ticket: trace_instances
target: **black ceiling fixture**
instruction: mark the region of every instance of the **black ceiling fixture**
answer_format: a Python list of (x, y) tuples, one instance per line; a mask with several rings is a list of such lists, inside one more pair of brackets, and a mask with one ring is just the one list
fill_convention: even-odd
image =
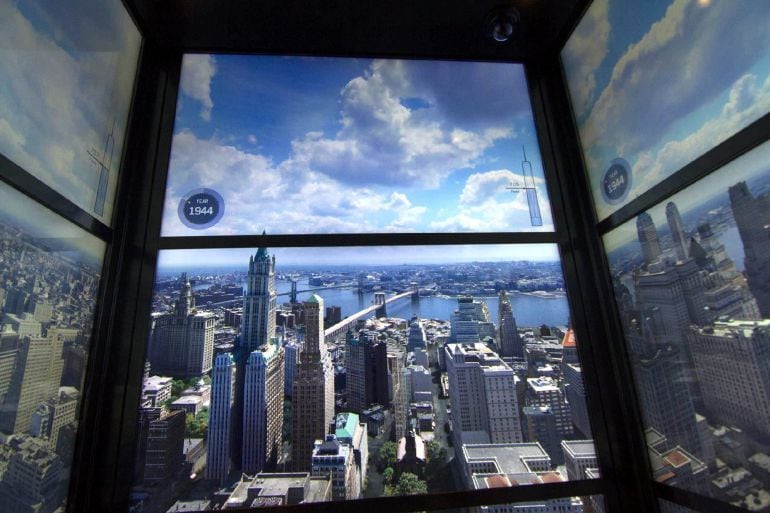
[[(180, 49), (187, 52), (248, 53), (401, 57), (501, 61), (526, 61), (556, 55), (590, 0), (517, 0), (503, 7), (502, 12), (514, 7), (519, 19), (504, 45), (489, 36), (487, 30), (490, 14), (500, 8), (500, 0), (389, 0), (377, 2), (363, 2), (358, 0), (176, 0), (123, 0), (144, 34), (163, 47)], [(503, 20), (501, 35), (508, 30)]]

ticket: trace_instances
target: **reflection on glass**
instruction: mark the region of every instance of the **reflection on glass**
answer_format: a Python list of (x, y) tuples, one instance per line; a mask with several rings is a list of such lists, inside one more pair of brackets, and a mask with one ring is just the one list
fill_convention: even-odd
[(298, 233), (551, 231), (553, 225), (523, 69), (519, 64), (232, 55), (186, 55), (184, 60), (169, 172), (162, 232), (164, 236), (226, 234)]
[(764, 2), (697, 1), (669, 0), (657, 2), (629, 2), (617, 0), (595, 0), (564, 48), (562, 56), (599, 219), (606, 217), (623, 203), (606, 201), (601, 189), (604, 175), (617, 157), (630, 163), (632, 187), (625, 201), (633, 199), (730, 136), (770, 111), (770, 65), (768, 7)]
[[(498, 246), (471, 246), (237, 249), (161, 251), (157, 273), (143, 397), (140, 407), (140, 439), (135, 480), (135, 497), (150, 512), (178, 500), (176, 507), (294, 503), (533, 484), (595, 477), (598, 470), (585, 403), (585, 392), (556, 245)], [(298, 479), (305, 485), (300, 496), (286, 495), (286, 486)], [(581, 511), (582, 501), (566, 499), (573, 511)]]
[(104, 244), (90, 235), (0, 183), (0, 470), (0, 498), (6, 511), (54, 511), (65, 503), (76, 434), (80, 397), (90, 339)]
[(1, 2), (0, 7), (0, 153), (102, 221), (110, 222), (141, 37), (120, 1), (73, 0), (66, 2)]
[(770, 287), (770, 143), (766, 143), (628, 223), (609, 233), (605, 238), (618, 303), (632, 360), (644, 418), (653, 475), (656, 481), (693, 490), (753, 510), (758, 502), (770, 503), (766, 490), (770, 485)]

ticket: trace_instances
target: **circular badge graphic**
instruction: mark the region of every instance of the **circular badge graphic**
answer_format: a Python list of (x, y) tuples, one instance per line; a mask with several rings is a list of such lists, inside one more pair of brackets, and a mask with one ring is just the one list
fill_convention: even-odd
[(632, 181), (632, 175), (629, 163), (624, 158), (616, 158), (611, 161), (610, 165), (604, 173), (601, 182), (601, 190), (603, 198), (608, 204), (615, 205), (624, 201), (630, 192)]
[(210, 228), (219, 222), (224, 214), (225, 207), (223, 199), (221, 195), (212, 189), (200, 188), (191, 191), (180, 199), (178, 210), (179, 219), (188, 227), (197, 230)]

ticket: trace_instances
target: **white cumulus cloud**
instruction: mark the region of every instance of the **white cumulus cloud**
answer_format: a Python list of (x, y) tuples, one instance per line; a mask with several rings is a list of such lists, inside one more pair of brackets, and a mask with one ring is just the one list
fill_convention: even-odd
[(214, 56), (207, 54), (186, 54), (183, 59), (182, 73), (180, 82), (180, 86), (184, 94), (193, 99), (199, 102), (201, 106), (200, 113), (201, 118), (207, 121), (210, 121), (213, 104), (211, 96), (211, 82), (216, 73), (217, 68)]

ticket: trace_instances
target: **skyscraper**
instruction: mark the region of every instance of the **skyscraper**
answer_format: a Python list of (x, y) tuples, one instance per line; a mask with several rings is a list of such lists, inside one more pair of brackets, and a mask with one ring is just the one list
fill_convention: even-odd
[(500, 356), (505, 357), (514, 357), (523, 358), (523, 344), (519, 336), (515, 318), (513, 314), (511, 304), (505, 291), (500, 291), (499, 296), (498, 319), (498, 340), (500, 351)]
[(284, 395), (287, 397), (291, 397), (293, 392), (293, 385), (296, 369), (299, 363), (299, 358), (302, 348), (302, 344), (297, 340), (291, 340), (284, 347), (284, 360), (285, 364), (284, 371)]
[(362, 330), (357, 337), (352, 332), (348, 332), (346, 343), (346, 392), (349, 411), (360, 413), (372, 404), (376, 403), (386, 406), (390, 403), (388, 384), (387, 344), (383, 341), (378, 341), (377, 332)]
[(711, 417), (729, 426), (735, 426), (770, 437), (770, 319), (759, 321), (738, 321), (716, 322), (710, 327), (692, 327), (689, 341), (697, 375), (700, 383), (704, 405)]
[(324, 308), (323, 299), (314, 293), (304, 302), (305, 320), (305, 344), (300, 356), (300, 362), (296, 370), (292, 398), (293, 402), (292, 449), (292, 467), (298, 471), (306, 471), (310, 470), (315, 440), (323, 440), (334, 417), (334, 377), (332, 363), (324, 340), (323, 317)]
[[(284, 353), (276, 339), (276, 321), (275, 258), (268, 253), (267, 248), (261, 247), (249, 260), (243, 303), (240, 346), (236, 354), (236, 377), (231, 450), (233, 464), (245, 472), (258, 472), (264, 468), (268, 455), (275, 461), (275, 435), (274, 422), (282, 426), (283, 368), (276, 370), (275, 365), (278, 361), (283, 367)], [(281, 377), (281, 387), (268, 396), (266, 391), (272, 391), (277, 372)], [(276, 410), (276, 400), (282, 406)], [(281, 427), (278, 432), (280, 438)]]
[(637, 227), (638, 239), (640, 243), (645, 264), (650, 264), (661, 255), (661, 251), (655, 226), (650, 215), (644, 211), (637, 218)]
[(283, 422), (284, 351), (277, 339), (273, 338), (271, 342), (267, 343), (251, 353), (246, 363), (244, 375), (244, 396), (242, 424), (242, 471), (249, 474), (260, 472), (267, 467), (273, 466), (277, 461), (281, 450)]
[(683, 224), (680, 214), (676, 205), (674, 202), (669, 202), (666, 206), (666, 213), (667, 221), (678, 261), (683, 261), (687, 259), (686, 242)]
[(458, 443), (517, 443), (522, 441), (522, 435), (516, 391), (514, 371), (495, 353), (484, 344), (448, 344), (445, 348), (454, 431)]
[(527, 378), (527, 387), (528, 404), (536, 406), (548, 406), (553, 413), (555, 417), (557, 432), (563, 439), (569, 437), (573, 434), (573, 426), (570, 411), (570, 407), (562, 390), (554, 379), (549, 377)]
[(4, 401), (0, 410), (0, 429), (6, 433), (18, 433), (27, 432), (33, 414), (40, 403), (57, 396), (59, 388), (63, 367), (61, 338), (52, 334), (46, 337), (24, 337), (19, 343), (13, 372)]
[(425, 331), (420, 320), (416, 316), (411, 319), (409, 328), (407, 346), (407, 351), (409, 352), (414, 351), (415, 348), (425, 348), (427, 344), (427, 339)]
[(244, 355), (248, 355), (255, 350), (268, 343), (275, 337), (276, 327), (276, 315), (275, 266), (275, 257), (269, 255), (266, 248), (259, 248), (255, 256), (250, 257), (244, 302), (241, 337), (241, 344)]
[(347, 406), (349, 410), (356, 413), (360, 413), (366, 409), (368, 405), (366, 391), (365, 340), (363, 341), (350, 330), (346, 333), (346, 388)]
[(182, 284), (178, 299), (172, 312), (155, 317), (151, 338), (149, 356), (151, 366), (154, 372), (178, 378), (187, 378), (201, 376), (211, 370), (214, 344), (214, 328), (217, 320), (213, 313), (197, 311), (191, 285), (184, 272), (180, 280)]
[(770, 195), (766, 193), (759, 197), (754, 197), (749, 190), (745, 182), (739, 182), (728, 189), (732, 211), (743, 243), (745, 256), (744, 263), (749, 287), (756, 300), (760, 312), (763, 318), (770, 318)]
[(206, 475), (208, 479), (215, 479), (223, 483), (231, 469), (230, 455), (232, 436), (232, 414), (235, 384), (235, 361), (230, 353), (217, 355), (212, 372), (212, 387), (208, 434), (207, 460)]

